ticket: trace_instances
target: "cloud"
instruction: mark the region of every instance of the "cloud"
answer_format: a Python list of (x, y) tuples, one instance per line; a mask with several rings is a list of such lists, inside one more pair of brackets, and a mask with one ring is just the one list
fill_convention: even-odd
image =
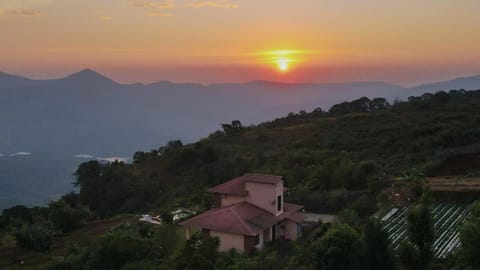
[(101, 15), (103, 16), (99, 16), (98, 19), (98, 20), (103, 21), (109, 21), (113, 19), (111, 16)]
[(228, 0), (218, 0), (214, 1), (197, 1), (189, 3), (186, 4), (187, 7), (196, 8), (210, 7), (219, 8), (232, 9), (237, 8), (240, 6), (239, 5), (232, 3)]
[(80, 154), (72, 156), (76, 158), (90, 159), (94, 159), (95, 157), (91, 155), (87, 154)]
[(9, 156), (29, 156), (32, 154), (28, 152), (19, 152), (15, 153), (9, 154)]
[(165, 13), (161, 11), (157, 11), (153, 10), (155, 11), (146, 12), (145, 15), (151, 17), (172, 17), (173, 15), (174, 14), (166, 13)]
[(130, 1), (128, 2), (130, 6), (144, 8), (148, 10), (145, 14), (146, 16), (153, 17), (170, 17), (174, 15), (165, 12), (161, 10), (167, 9), (171, 9), (175, 7), (175, 5), (170, 1), (159, 2), (145, 1), (140, 1), (136, 0), (134, 1)]
[(156, 10), (159, 9), (170, 9), (175, 7), (175, 6), (172, 2), (168, 1), (164, 2), (160, 2), (142, 1), (128, 1), (129, 5), (135, 7), (140, 7), (152, 9)]
[(59, 0), (21, 0), (23, 1), (17, 0), (0, 0), (0, 17), (7, 16), (18, 16), (33, 17), (41, 15), (38, 11), (39, 7), (51, 4)]
[(33, 10), (12, 10), (8, 12), (9, 15), (22, 16), (38, 16), (42, 15), (38, 12)]

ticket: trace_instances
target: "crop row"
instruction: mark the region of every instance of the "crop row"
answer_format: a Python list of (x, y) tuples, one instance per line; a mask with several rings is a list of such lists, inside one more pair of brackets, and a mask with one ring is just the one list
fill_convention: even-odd
[[(455, 251), (461, 245), (459, 237), (458, 227), (465, 221), (469, 214), (469, 210), (466, 204), (440, 203), (431, 206), (431, 211), (434, 222), (435, 239), (433, 245), (434, 255), (438, 258), (443, 258)], [(400, 244), (407, 236), (406, 227), (407, 229), (407, 219), (408, 207), (404, 207), (402, 208), (393, 208), (389, 211), (380, 219), (383, 229), (388, 233), (391, 244), (394, 249), (398, 248)]]

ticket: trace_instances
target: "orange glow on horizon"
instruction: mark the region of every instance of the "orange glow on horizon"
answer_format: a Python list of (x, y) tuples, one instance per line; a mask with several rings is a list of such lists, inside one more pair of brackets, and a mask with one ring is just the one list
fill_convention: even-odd
[(274, 65), (282, 73), (287, 73), (292, 67), (293, 62), (298, 64), (303, 61), (300, 56), (306, 53), (306, 51), (298, 50), (270, 50), (272, 51), (267, 51), (260, 53), (263, 57), (263, 61), (270, 65)]

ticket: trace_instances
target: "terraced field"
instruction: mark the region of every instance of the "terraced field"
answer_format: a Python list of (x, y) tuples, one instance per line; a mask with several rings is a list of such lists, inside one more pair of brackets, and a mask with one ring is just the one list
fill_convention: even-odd
[[(443, 258), (459, 247), (461, 243), (459, 237), (458, 226), (464, 222), (469, 215), (469, 209), (467, 204), (441, 203), (433, 204), (431, 208), (434, 220), (435, 240), (433, 245), (434, 255), (438, 258)], [(386, 215), (381, 218), (381, 222), (384, 229), (389, 234), (389, 238), (394, 249), (397, 249), (402, 241), (406, 236), (407, 215), (408, 207), (402, 208), (392, 208)]]

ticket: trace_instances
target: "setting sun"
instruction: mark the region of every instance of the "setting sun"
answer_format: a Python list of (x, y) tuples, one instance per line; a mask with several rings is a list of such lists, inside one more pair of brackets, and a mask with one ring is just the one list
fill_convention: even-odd
[(263, 61), (270, 65), (276, 66), (276, 69), (282, 73), (285, 73), (291, 70), (292, 66), (292, 63), (299, 63), (301, 59), (300, 60), (300, 56), (305, 53), (305, 51), (299, 50), (273, 50), (269, 51), (265, 51), (260, 54), (263, 55)]
[(289, 69), (289, 63), (288, 59), (279, 59), (278, 61), (277, 59), (277, 64), (280, 71), (283, 72), (287, 72)]

